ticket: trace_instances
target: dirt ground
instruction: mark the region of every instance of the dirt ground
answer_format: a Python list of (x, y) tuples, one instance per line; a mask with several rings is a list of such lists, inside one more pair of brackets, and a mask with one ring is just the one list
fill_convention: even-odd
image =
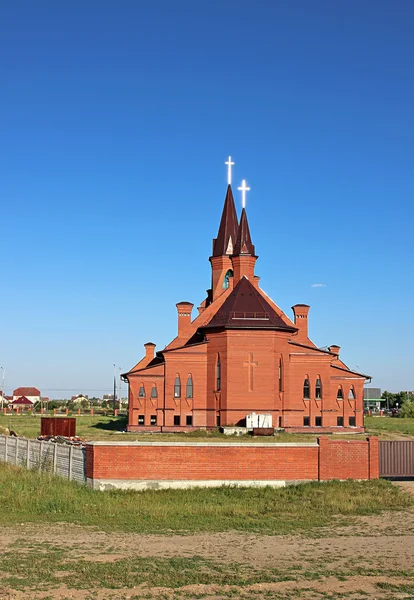
[[(107, 600), (153, 598), (173, 599), (177, 598), (215, 600), (223, 598), (326, 599), (370, 599), (387, 600), (393, 598), (414, 599), (414, 510), (353, 519), (349, 526), (322, 528), (310, 535), (272, 536), (238, 533), (201, 534), (181, 536), (172, 536), (108, 533), (72, 524), (42, 525), (26, 524), (3, 528), (0, 532), (0, 558), (13, 551), (53, 544), (54, 548), (63, 548), (67, 559), (82, 559), (87, 563), (107, 563), (109, 570), (116, 561), (133, 557), (173, 558), (178, 557), (191, 558), (195, 556), (213, 560), (223, 566), (232, 569), (235, 562), (264, 573), (271, 569), (277, 569), (287, 580), (236, 586), (211, 583), (184, 586), (178, 589), (166, 588), (151, 588), (144, 584), (116, 589), (102, 589), (97, 581), (95, 589), (73, 589), (65, 585), (42, 591), (28, 588), (18, 591), (3, 586), (0, 579), (0, 600), (46, 599)], [(414, 480), (397, 484), (414, 494)]]

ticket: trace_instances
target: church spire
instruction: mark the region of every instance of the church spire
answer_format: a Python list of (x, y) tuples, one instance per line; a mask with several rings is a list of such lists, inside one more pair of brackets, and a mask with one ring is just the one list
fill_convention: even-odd
[(255, 254), (255, 248), (252, 242), (248, 223), (246, 211), (243, 206), (240, 222), (237, 239), (233, 252), (233, 256), (238, 256), (242, 254), (248, 254), (254, 256)]
[(236, 242), (238, 230), (238, 220), (233, 196), (231, 186), (228, 184), (223, 211), (218, 232), (217, 238), (213, 240), (213, 257), (229, 255), (233, 254), (233, 249)]

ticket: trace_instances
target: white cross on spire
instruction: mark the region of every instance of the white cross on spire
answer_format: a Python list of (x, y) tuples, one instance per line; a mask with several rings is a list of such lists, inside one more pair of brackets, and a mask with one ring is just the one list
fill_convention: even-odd
[(246, 185), (246, 181), (242, 179), (242, 183), (241, 187), (238, 188), (238, 190), (242, 191), (242, 208), (245, 208), (246, 202), (246, 191), (250, 191), (250, 187), (247, 187)]
[(227, 165), (228, 165), (228, 184), (231, 185), (231, 175), (232, 177), (231, 169), (232, 165), (236, 164), (235, 163), (231, 161), (231, 156), (229, 156), (228, 159), (229, 160), (224, 163)]

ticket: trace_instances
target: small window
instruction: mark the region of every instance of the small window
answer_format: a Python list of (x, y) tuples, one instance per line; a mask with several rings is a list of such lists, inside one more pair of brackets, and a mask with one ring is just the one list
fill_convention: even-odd
[(310, 386), (309, 379), (306, 378), (304, 381), (303, 390), (303, 398), (308, 399), (310, 398)]
[(303, 419), (303, 426), (308, 427), (310, 426), (310, 418), (309, 416), (305, 416)]
[(138, 395), (140, 398), (145, 397), (145, 388), (143, 384), (142, 383), (139, 389), (139, 393)]
[(191, 374), (188, 377), (187, 381), (186, 390), (186, 398), (193, 398), (193, 382)]
[(352, 386), (349, 392), (348, 399), (353, 400), (357, 399), (356, 398), (355, 393), (353, 388)]
[[(230, 285), (229, 282), (230, 277), (233, 277), (233, 272), (230, 268), (225, 275), (222, 287), (224, 289), (228, 289), (229, 285)], [(230, 250), (229, 254), (232, 254), (233, 248), (231, 240), (231, 237), (229, 241), (229, 246), (228, 250)]]
[(156, 398), (158, 397), (157, 388), (155, 384), (153, 384), (151, 391), (151, 398)]
[(174, 415), (174, 426), (180, 426), (180, 415)]
[(282, 359), (280, 359), (279, 360), (278, 378), (279, 380), (279, 392), (283, 391), (283, 366)]
[(157, 416), (155, 415), (151, 415), (150, 420), (150, 424), (152, 425), (156, 425), (157, 423)]
[(315, 398), (317, 399), (321, 399), (322, 397), (322, 388), (321, 379), (319, 378), (317, 378), (315, 388)]
[(344, 425), (344, 420), (343, 416), (339, 416), (338, 418), (337, 416), (337, 426), (339, 427), (343, 427)]
[(217, 357), (216, 374), (216, 391), (220, 391), (221, 389), (221, 365), (220, 356), (218, 353)]
[(219, 427), (220, 427), (221, 420), (219, 415), (217, 415), (216, 420), (216, 426)]
[(317, 416), (316, 418), (315, 416), (315, 426), (317, 427), (321, 427), (322, 425), (322, 418), (321, 416)]
[(177, 375), (175, 379), (174, 390), (174, 397), (176, 398), (180, 398), (181, 396), (181, 384), (179, 375)]
[(186, 418), (186, 425), (188, 426), (192, 426), (193, 422), (193, 418), (192, 415), (187, 415)]
[(145, 424), (145, 419), (144, 415), (138, 415), (138, 425), (144, 426)]
[(343, 391), (341, 386), (339, 386), (337, 393), (337, 399), (343, 400)]
[(350, 418), (349, 416), (349, 426), (351, 427), (355, 427), (356, 425), (356, 418), (355, 416), (351, 416)]

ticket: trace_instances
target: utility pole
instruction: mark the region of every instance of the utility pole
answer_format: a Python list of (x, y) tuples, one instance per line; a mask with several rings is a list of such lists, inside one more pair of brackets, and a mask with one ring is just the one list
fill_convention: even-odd
[(114, 368), (114, 382), (113, 399), (113, 408), (115, 414), (116, 406), (116, 366), (117, 365), (113, 364)]
[(120, 372), (119, 377), (120, 378), (119, 385), (119, 410), (121, 413), (122, 405), (122, 391), (121, 393), (122, 385), (122, 370), (120, 366), (119, 368)]

